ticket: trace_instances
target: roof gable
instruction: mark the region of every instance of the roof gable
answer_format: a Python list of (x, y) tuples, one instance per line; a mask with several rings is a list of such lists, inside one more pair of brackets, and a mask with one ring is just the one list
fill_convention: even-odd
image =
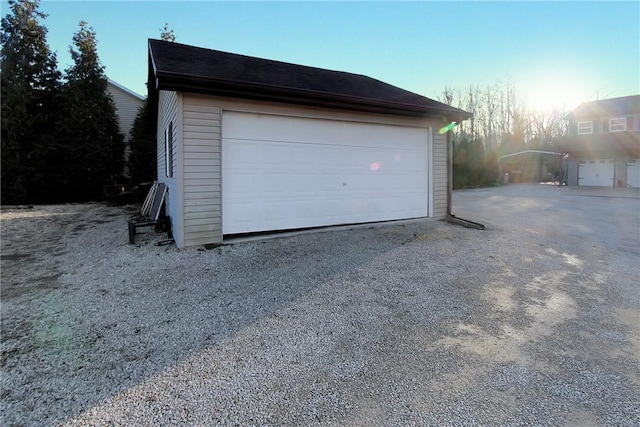
[(433, 116), (459, 120), (468, 118), (472, 115), (462, 110), (363, 75), (324, 69), (253, 57), (158, 40), (149, 40), (150, 68), (150, 82), (156, 90), (179, 90), (258, 99), (386, 113), (419, 116)]
[(140, 95), (120, 84), (108, 78), (107, 79), (107, 84), (111, 86), (120, 90), (128, 95), (141, 101), (145, 99), (142, 95)]
[(569, 120), (572, 119), (608, 117), (619, 115), (636, 114), (640, 114), (640, 95), (634, 95), (632, 96), (618, 97), (582, 103), (565, 117)]

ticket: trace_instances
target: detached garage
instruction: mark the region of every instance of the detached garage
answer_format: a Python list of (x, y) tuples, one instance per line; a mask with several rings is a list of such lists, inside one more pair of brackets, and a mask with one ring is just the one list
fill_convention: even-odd
[(248, 233), (417, 218), (443, 219), (447, 213), (447, 135), (440, 135), (437, 130), (453, 121), (459, 122), (469, 117), (468, 113), (365, 76), (273, 61), (155, 40), (149, 40), (149, 102), (151, 114), (157, 117), (158, 179), (168, 186), (167, 210), (178, 247), (222, 242), (225, 237)]

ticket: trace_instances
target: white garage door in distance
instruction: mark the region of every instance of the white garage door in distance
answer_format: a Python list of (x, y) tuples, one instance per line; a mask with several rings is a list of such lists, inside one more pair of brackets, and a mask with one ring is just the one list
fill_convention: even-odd
[(224, 111), (222, 123), (222, 211), (223, 234), (231, 234), (424, 217), (428, 215), (429, 166), (429, 129), (423, 128), (262, 114)]
[(578, 165), (578, 186), (598, 186), (613, 187), (614, 183), (614, 163), (613, 159), (598, 159), (594, 160), (581, 160)]
[(626, 166), (626, 186), (629, 187), (640, 188), (640, 159), (636, 159), (627, 161)]

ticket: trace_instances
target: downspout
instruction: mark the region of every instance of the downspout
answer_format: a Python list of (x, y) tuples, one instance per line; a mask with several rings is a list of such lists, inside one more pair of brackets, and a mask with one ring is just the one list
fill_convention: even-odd
[[(485, 226), (482, 224), (456, 217), (452, 212), (452, 202), (453, 180), (453, 148), (452, 131), (448, 131), (446, 134), (447, 158), (447, 222), (463, 226), (469, 228), (474, 228), (480, 230), (484, 230)], [(460, 119), (460, 123), (463, 119)]]
[(447, 220), (452, 216), (452, 202), (453, 180), (453, 149), (452, 132), (450, 131), (446, 133), (447, 162)]

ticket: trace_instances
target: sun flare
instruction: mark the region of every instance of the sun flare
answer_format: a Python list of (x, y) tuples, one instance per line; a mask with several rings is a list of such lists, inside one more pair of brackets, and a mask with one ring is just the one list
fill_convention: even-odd
[(550, 73), (526, 79), (526, 84), (523, 85), (523, 94), (527, 107), (535, 111), (547, 112), (556, 109), (568, 111), (576, 107), (582, 102), (587, 101), (584, 90), (581, 88), (581, 84), (569, 73)]
[(579, 91), (567, 85), (555, 84), (552, 82), (535, 87), (532, 87), (524, 94), (526, 105), (531, 109), (535, 111), (550, 111), (555, 109), (566, 110), (570, 110), (574, 108), (584, 100)]

